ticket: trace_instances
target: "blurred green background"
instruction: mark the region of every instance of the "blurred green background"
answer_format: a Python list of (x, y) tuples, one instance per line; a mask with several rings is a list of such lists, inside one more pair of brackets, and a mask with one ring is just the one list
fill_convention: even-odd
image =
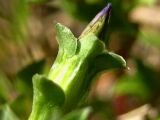
[[(113, 6), (112, 13), (109, 24), (104, 32), (104, 38), (108, 50), (119, 54), (126, 58), (128, 69), (122, 70), (117, 70), (109, 71), (101, 75), (98, 80), (94, 81), (89, 94), (85, 103), (85, 105), (91, 105), (94, 109), (89, 119), (92, 120), (116, 120), (114, 119), (123, 120), (156, 120), (160, 119), (160, 4), (159, 0), (0, 0), (0, 119), (9, 120), (13, 118), (22, 120), (26, 120), (31, 112), (32, 100), (32, 76), (36, 73), (41, 73), (46, 74), (53, 63), (58, 51), (58, 46), (55, 37), (54, 23), (59, 22), (69, 27), (76, 36), (79, 36), (85, 27), (94, 16), (109, 2), (111, 2)], [(8, 113), (9, 115), (12, 118), (8, 118)]]

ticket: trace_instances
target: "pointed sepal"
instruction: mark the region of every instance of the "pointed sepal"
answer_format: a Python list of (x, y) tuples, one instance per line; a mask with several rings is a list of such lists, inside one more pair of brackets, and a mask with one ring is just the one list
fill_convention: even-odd
[(57, 110), (63, 105), (65, 98), (65, 96), (63, 90), (56, 84), (53, 81), (49, 80), (44, 76), (36, 74), (33, 78), (33, 86), (34, 90), (33, 103), (32, 112), (30, 117), (29, 120), (43, 120), (45, 118), (47, 120), (51, 117), (53, 113)]
[(76, 53), (77, 47), (77, 39), (70, 30), (71, 29), (69, 29), (63, 25), (59, 23), (58, 22), (55, 26), (56, 31), (56, 35), (59, 46), (59, 51), (66, 55), (67, 57), (71, 57)]
[(104, 51), (105, 47), (104, 43), (98, 39), (99, 38), (92, 33), (91, 33), (87, 34), (87, 35), (80, 39), (80, 48), (79, 55), (81, 58), (92, 57), (97, 55), (98, 54), (99, 54)]
[(93, 65), (95, 69), (96, 67), (96, 71), (102, 72), (103, 71), (111, 69), (121, 68), (125, 68), (126, 66), (126, 62), (123, 57), (117, 54), (111, 52), (105, 51), (105, 52), (96, 57), (93, 61)]

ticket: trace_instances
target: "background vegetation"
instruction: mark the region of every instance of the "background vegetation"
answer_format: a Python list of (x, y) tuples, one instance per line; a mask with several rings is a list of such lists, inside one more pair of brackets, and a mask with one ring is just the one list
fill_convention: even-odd
[(113, 6), (112, 13), (109, 26), (107, 26), (107, 31), (104, 32), (106, 44), (109, 50), (121, 55), (126, 59), (128, 68), (127, 70), (110, 71), (105, 73), (94, 82), (87, 100), (86, 104), (93, 106), (94, 110), (89, 119), (94, 120), (103, 120), (110, 119), (126, 120), (130, 119), (137, 120), (156, 120), (160, 119), (160, 40), (160, 2), (157, 0), (82, 0), (0, 0), (0, 111), (0, 118), (5, 116), (5, 120), (9, 120), (9, 116), (14, 117), (17, 119), (26, 120), (31, 112), (32, 100), (32, 76), (36, 73), (41, 73), (45, 74), (49, 69), (53, 62), (57, 54), (58, 47), (55, 38), (55, 32), (53, 22), (59, 22), (69, 27), (73, 31), (76, 36), (79, 36), (82, 31), (91, 19), (109, 2), (111, 2)]

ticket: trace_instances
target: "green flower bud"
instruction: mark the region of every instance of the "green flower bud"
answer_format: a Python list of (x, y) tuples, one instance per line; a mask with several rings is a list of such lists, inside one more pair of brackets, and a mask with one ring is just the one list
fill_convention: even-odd
[(109, 52), (105, 49), (105, 45), (103, 41), (99, 40), (98, 36), (103, 28), (105, 22), (109, 20), (110, 13), (111, 9), (111, 4), (108, 4), (92, 21), (86, 28), (83, 32), (79, 38), (76, 38), (70, 30), (66, 27), (58, 23), (55, 25), (56, 33), (56, 37), (59, 45), (59, 49), (57, 57), (47, 77), (34, 77), (33, 82), (34, 91), (33, 108), (32, 113), (29, 120), (48, 120), (53, 112), (58, 110), (62, 110), (63, 112), (67, 112), (74, 108), (79, 102), (89, 88), (92, 81), (98, 74), (106, 70), (115, 68), (124, 67), (126, 66), (125, 60), (120, 56)]

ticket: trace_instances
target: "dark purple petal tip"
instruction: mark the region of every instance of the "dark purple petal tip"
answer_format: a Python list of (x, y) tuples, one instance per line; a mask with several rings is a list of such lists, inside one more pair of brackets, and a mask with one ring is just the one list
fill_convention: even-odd
[(108, 3), (106, 7), (99, 12), (92, 21), (91, 24), (93, 24), (98, 21), (98, 19), (106, 15), (109, 15), (111, 11), (112, 7), (112, 4), (110, 3)]

